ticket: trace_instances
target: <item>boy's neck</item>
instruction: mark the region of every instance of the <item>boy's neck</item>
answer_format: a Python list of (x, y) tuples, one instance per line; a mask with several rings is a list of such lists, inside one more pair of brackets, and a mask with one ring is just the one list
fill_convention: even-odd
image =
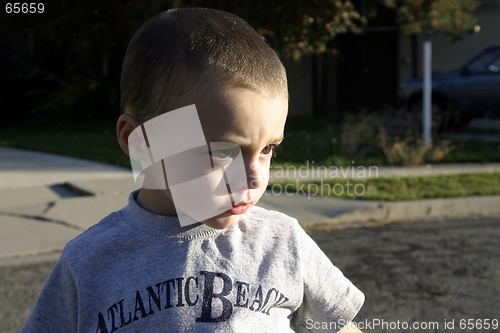
[(138, 205), (144, 209), (151, 212), (159, 215), (172, 216), (177, 216), (177, 213), (173, 204), (168, 195), (166, 190), (158, 190), (144, 189), (144, 188), (140, 190), (136, 200)]

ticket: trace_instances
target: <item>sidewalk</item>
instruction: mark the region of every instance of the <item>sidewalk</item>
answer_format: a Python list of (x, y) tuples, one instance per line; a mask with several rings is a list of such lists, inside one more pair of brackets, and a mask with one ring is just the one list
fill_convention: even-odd
[[(0, 266), (24, 262), (57, 258), (66, 243), (110, 213), (123, 207), (127, 202), (129, 193), (136, 188), (129, 169), (74, 158), (4, 147), (0, 147), (0, 224), (2, 231), (0, 235)], [(500, 196), (471, 198), (392, 202), (383, 203), (323, 197), (272, 195), (266, 193), (258, 204), (264, 208), (279, 210), (297, 218), (304, 225), (319, 223), (326, 223), (340, 227), (378, 224), (396, 220), (404, 220), (500, 213)], [(379, 168), (378, 177), (402, 175), (447, 174), (461, 172), (471, 172), (500, 171), (500, 163), (453, 165), (433, 167), (397, 168)]]
[(331, 167), (319, 166), (307, 163), (306, 166), (296, 167), (288, 167), (284, 168), (278, 167), (271, 170), (271, 179), (278, 180), (293, 180), (298, 179), (299, 181), (314, 180), (333, 178), (358, 179), (375, 178), (384, 178), (414, 176), (412, 177), (421, 176), (450, 175), (464, 173), (487, 173), (500, 172), (500, 163), (474, 163), (452, 164), (444, 164), (417, 166), (405, 166), (401, 167), (395, 166), (357, 166), (355, 165), (343, 167)]

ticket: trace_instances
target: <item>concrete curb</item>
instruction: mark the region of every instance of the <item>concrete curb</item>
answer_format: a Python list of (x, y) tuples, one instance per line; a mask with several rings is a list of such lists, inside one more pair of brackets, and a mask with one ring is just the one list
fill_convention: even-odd
[(444, 218), (493, 215), (500, 214), (500, 196), (483, 196), (479, 197), (455, 198), (435, 199), (412, 201), (386, 202), (380, 203), (375, 207), (368, 207), (346, 213), (333, 218), (317, 221), (310, 224), (323, 225), (327, 224), (341, 228), (344, 227), (354, 227), (374, 225), (399, 221), (426, 220)]

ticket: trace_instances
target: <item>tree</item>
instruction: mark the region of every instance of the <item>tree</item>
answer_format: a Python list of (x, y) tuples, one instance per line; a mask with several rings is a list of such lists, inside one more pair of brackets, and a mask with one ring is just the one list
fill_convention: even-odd
[(209, 7), (228, 11), (236, 14), (250, 23), (279, 53), (282, 58), (298, 60), (305, 56), (331, 52), (327, 44), (339, 34), (350, 32), (361, 33), (360, 25), (364, 20), (355, 8), (352, 2), (348, 0), (295, 0), (291, 1), (281, 0), (256, 0), (245, 2), (239, 2), (231, 0), (224, 0), (184, 1), (176, 1), (176, 6), (196, 6)]
[(256, 15), (251, 18), (259, 28), (260, 33), (273, 44), (277, 46), (282, 57), (298, 60), (305, 56), (317, 54), (330, 53), (334, 51), (327, 46), (337, 35), (350, 32), (361, 33), (361, 26), (365, 21), (354, 7), (351, 1), (326, 0), (306, 1), (296, 1), (294, 6), (289, 2), (281, 1), (280, 5), (262, 15)]
[(403, 33), (409, 35), (422, 33), (428, 29), (435, 33), (443, 33), (454, 39), (460, 39), (466, 32), (471, 32), (477, 21), (473, 13), (479, 3), (474, 0), (383, 0), (385, 5), (390, 8), (395, 10), (396, 14), (396, 21)]
[(34, 15), (3, 15), (1, 20), (7, 24), (0, 25), (0, 64), (1, 68), (0, 81), (7, 88), (0, 92), (0, 100), (6, 109), (12, 109), (18, 112), (8, 114), (12, 119), (37, 116), (43, 119), (46, 115), (85, 119), (108, 118), (115, 117), (119, 108), (119, 83), (122, 60), (128, 43), (133, 34), (143, 22), (161, 11), (176, 7), (195, 6), (215, 8), (235, 13), (245, 19), (264, 36), (283, 58), (292, 58), (296, 60), (308, 55), (329, 52), (327, 45), (337, 34), (360, 30), (359, 23), (363, 20), (349, 0), (274, 0), (237, 1), (229, 0), (155, 0), (147, 2), (130, 0), (114, 1), (95, 0), (46, 3), (44, 14)]

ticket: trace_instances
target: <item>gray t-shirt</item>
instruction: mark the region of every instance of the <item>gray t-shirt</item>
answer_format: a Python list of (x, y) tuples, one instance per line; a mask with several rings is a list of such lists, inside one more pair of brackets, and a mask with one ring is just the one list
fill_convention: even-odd
[(47, 281), (24, 327), (21, 332), (279, 332), (310, 332), (313, 323), (330, 323), (330, 327), (340, 327), (354, 318), (364, 301), (364, 295), (344, 277), (294, 219), (280, 213), (253, 206), (233, 228), (218, 230), (199, 223), (182, 228), (175, 217), (157, 215), (140, 208), (134, 198), (137, 192), (130, 195), (129, 205), (105, 218), (99, 223), (68, 243)]

